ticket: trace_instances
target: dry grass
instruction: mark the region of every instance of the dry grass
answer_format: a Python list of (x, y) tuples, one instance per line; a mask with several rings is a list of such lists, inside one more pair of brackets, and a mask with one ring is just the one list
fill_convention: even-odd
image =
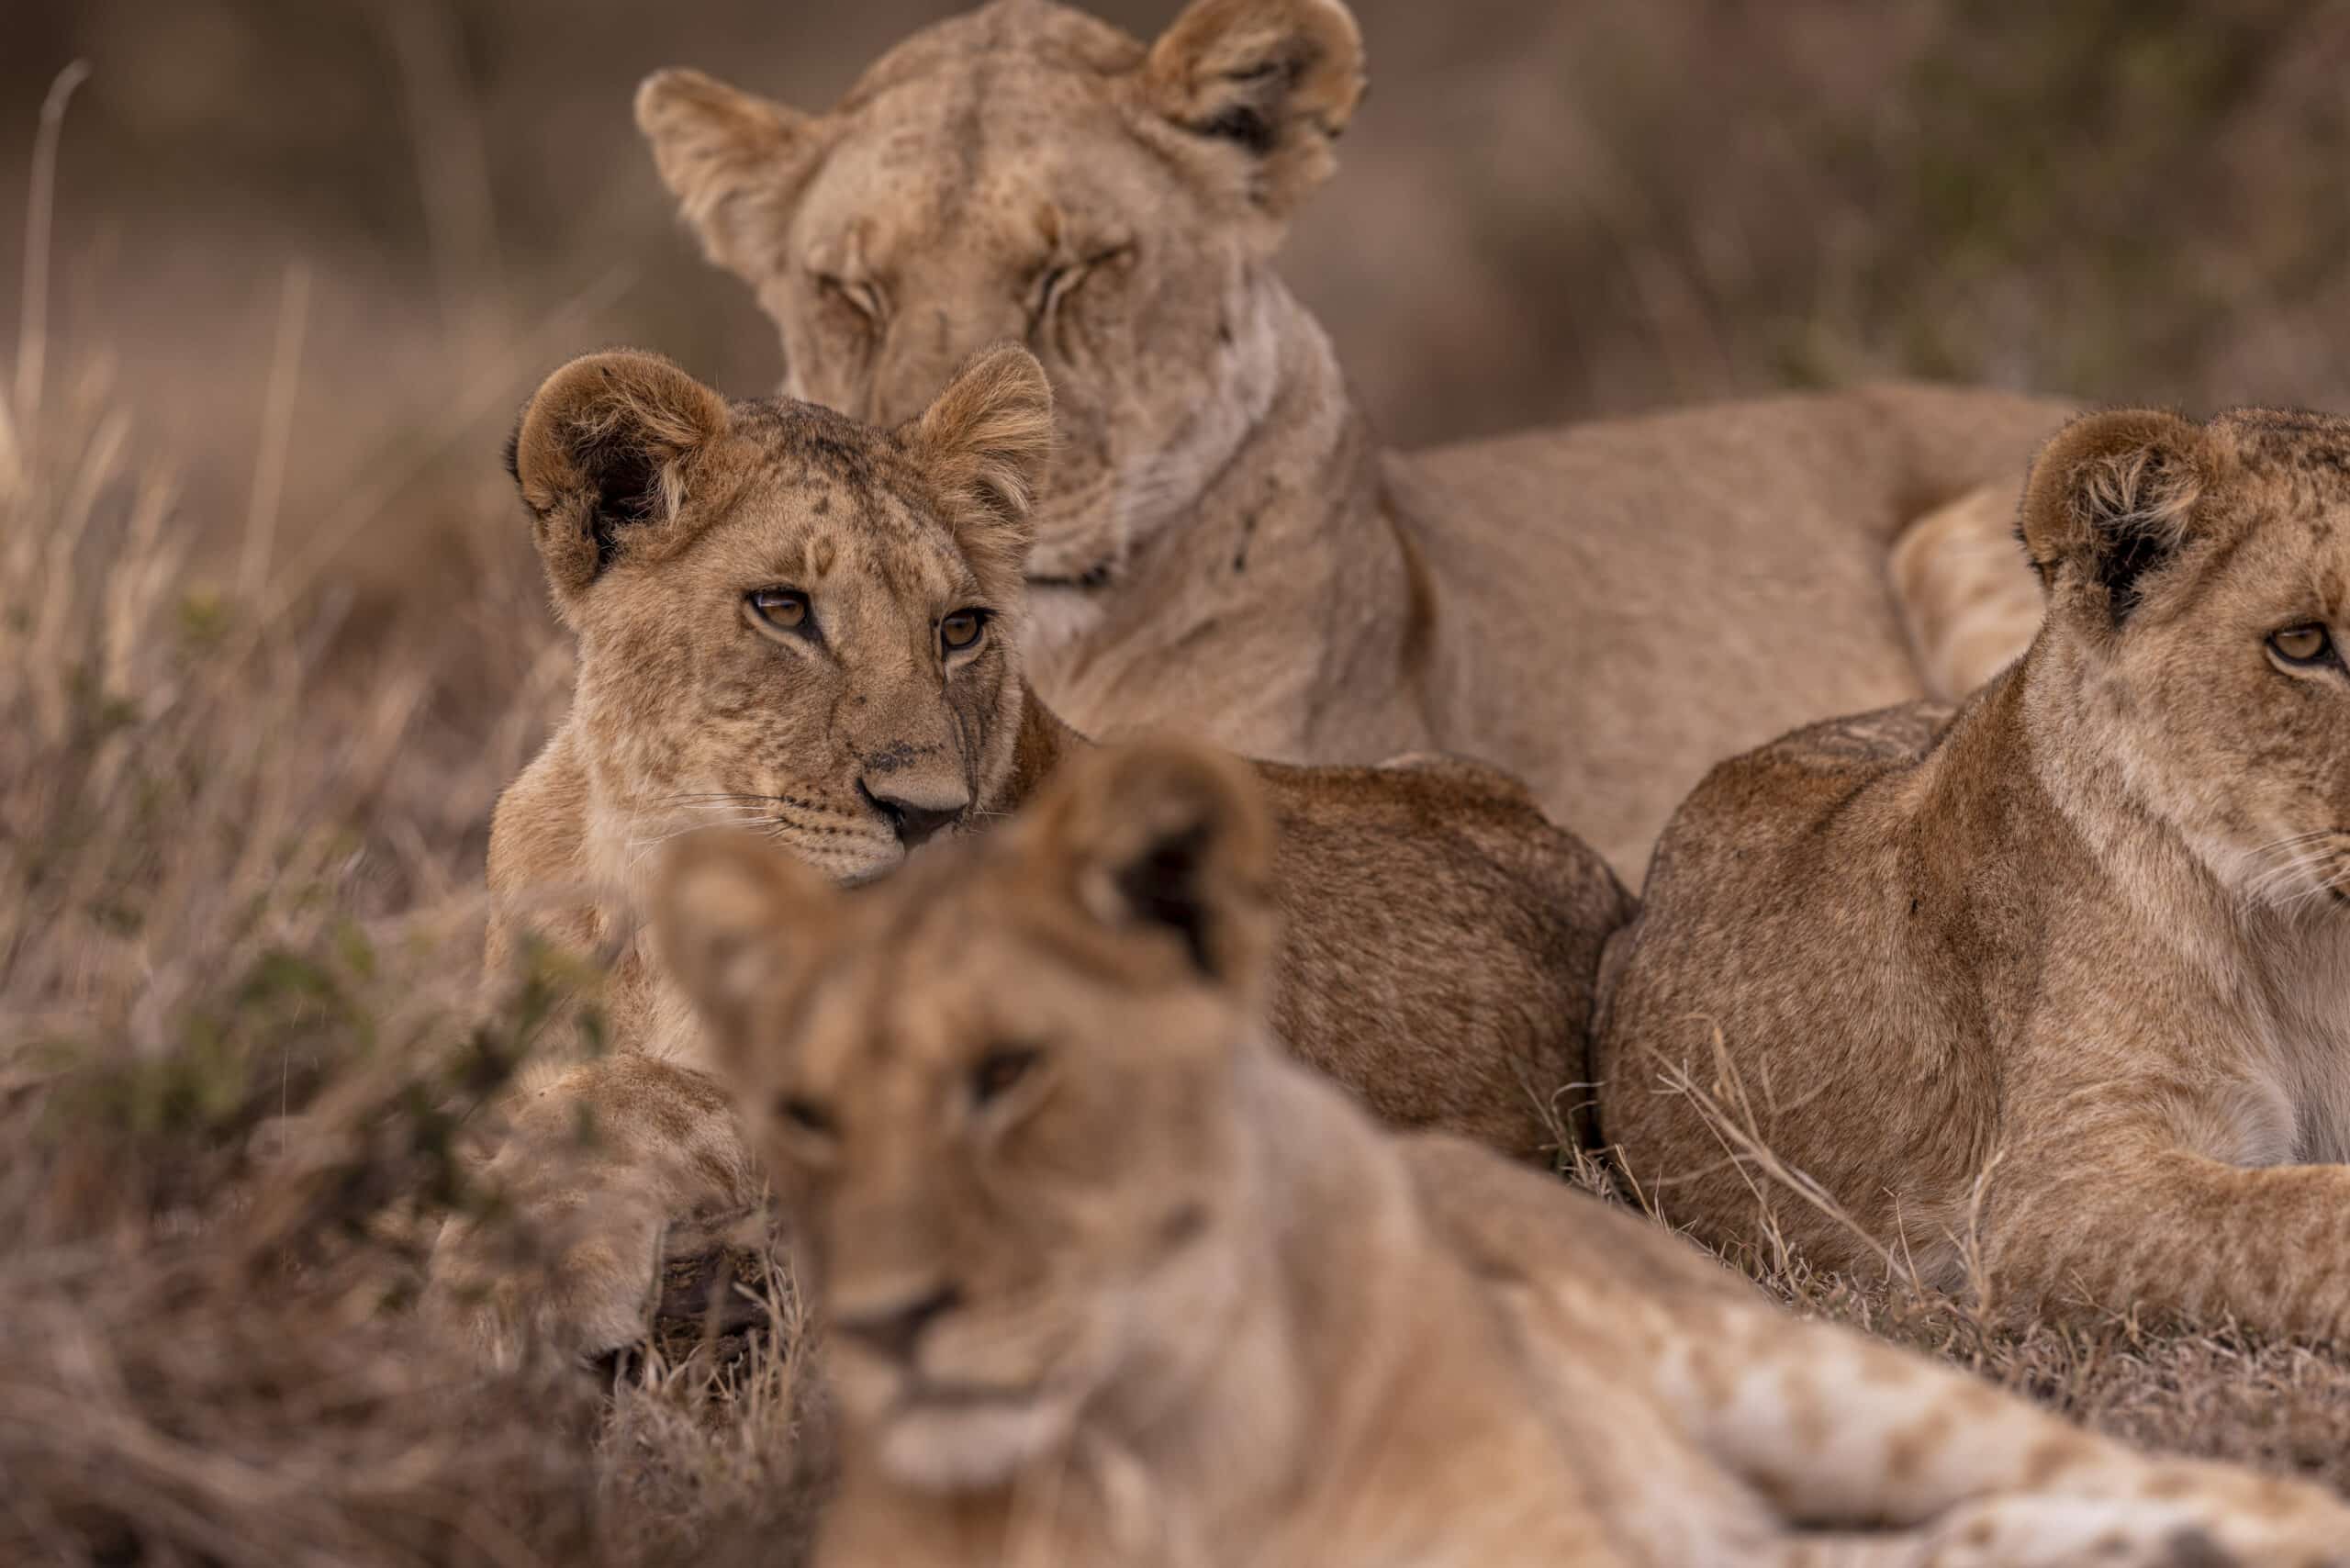
[[(1717, 1254), (1796, 1313), (1845, 1324), (1949, 1362), (2116, 1438), (2152, 1450), (2246, 1464), (2268, 1473), (2307, 1479), (2350, 1495), (2350, 1367), (2334, 1350), (2262, 1338), (2228, 1324), (2190, 1327), (2146, 1323), (2129, 1311), (2108, 1311), (2064, 1327), (1998, 1309), (1997, 1294), (1978, 1266), (1969, 1263), (1970, 1287), (1957, 1297), (1927, 1285), (1899, 1252), (1870, 1242), (1884, 1266), (1864, 1278), (1816, 1271), (1785, 1243), (1776, 1214), (1797, 1205), (1843, 1218), (1831, 1199), (1754, 1137), (1736, 1105), (1716, 1103), (1684, 1081), (1726, 1149), (1750, 1174), (1756, 1207), (1749, 1245)], [(1635, 1178), (1606, 1159), (1577, 1150), (1561, 1160), (1561, 1176), (1572, 1185), (1656, 1215), (1659, 1208)], [(1980, 1257), (1962, 1238), (1961, 1256)]]
[[(167, 486), (140, 471), (98, 382), (11, 418), (13, 463), (0, 502), (0, 1562), (456, 1563), (790, 1562), (810, 1514), (812, 1389), (800, 1356), (767, 1347), (719, 1381), (658, 1364), (614, 1400), (577, 1369), (539, 1366), (488, 1379), (435, 1351), (408, 1312), (431, 1222), (453, 1204), (495, 1203), (467, 1183), (458, 1148), (525, 1052), (552, 1027), (559, 975), (528, 972), (478, 1002), (477, 822), (511, 760), (498, 737), (538, 725), (434, 698), (442, 671), (410, 628), (377, 625), (386, 660), (327, 656), (352, 631), (328, 604), (263, 619), (190, 561)], [(498, 602), (487, 586), (479, 603), (441, 608), (437, 640)]]
[(263, 447), (256, 503), (241, 531), (187, 517), (142, 449), (102, 364), (45, 362), (42, 301), (28, 294), (28, 337), (0, 412), (0, 1561), (77, 1563), (770, 1563), (795, 1560), (823, 1472), (805, 1353), (766, 1345), (717, 1378), (658, 1361), (614, 1393), (574, 1367), (532, 1366), (489, 1377), (437, 1351), (408, 1311), (432, 1222), (452, 1205), (496, 1204), (468, 1182), (459, 1150), (523, 1055), (556, 1027), (559, 976), (543, 969), (480, 985), (478, 866), (487, 804), (543, 734), (567, 667), (533, 583), (484, 563), (408, 606), (364, 608), (315, 587), (293, 593), (272, 539), (284, 426)]

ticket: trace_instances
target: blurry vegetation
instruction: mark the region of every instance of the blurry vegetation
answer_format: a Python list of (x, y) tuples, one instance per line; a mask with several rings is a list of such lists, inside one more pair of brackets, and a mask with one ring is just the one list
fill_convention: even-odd
[[(2340, 176), (2350, 151), (2350, 0), (1667, 0), (1639, 6), (1489, 0), (1443, 6), (1359, 0), (1375, 88), (1344, 144), (1340, 175), (1306, 207), (1286, 252), (1284, 270), (1326, 320), (1380, 426), (1408, 444), (1698, 398), (1897, 373), (1948, 376), (2110, 400), (2350, 402), (2333, 346), (2350, 329), (2350, 207)], [(397, 530), (363, 531), (341, 555), (369, 580), (428, 528), (491, 531), (503, 518), (449, 504), (450, 475), (487, 475), (503, 425), (536, 372), (577, 347), (644, 342), (739, 392), (770, 386), (780, 370), (773, 336), (743, 286), (694, 255), (628, 119), (630, 90), (653, 67), (692, 62), (809, 109), (828, 106), (890, 42), (957, 6), (936, 0), (696, 0), (651, 9), (614, 0), (28, 0), (0, 65), (0, 124), (24, 127), (53, 71), (75, 56), (95, 65), (66, 143), (60, 234), (68, 325), (124, 354), (126, 392), (189, 464), (194, 494), (240, 501), (286, 260), (308, 257), (318, 275), (289, 498), (297, 513), (327, 507), (355, 469), (387, 454), (412, 466)], [(1146, 37), (1168, 22), (1179, 0), (1102, 0), (1095, 9)], [(531, 330), (615, 273), (615, 287), (532, 341)], [(479, 409), (451, 423), (453, 386)], [(0, 257), (15, 216), (0, 203)]]
[[(459, 1157), (540, 1036), (578, 1026), (554, 1005), (580, 979), (536, 965), (482, 991), (476, 822), (537, 725), (451, 696), (447, 664), (424, 651), (501, 602), (494, 584), (377, 624), (386, 659), (322, 659), (343, 628), (345, 595), (285, 606), (257, 591), (195, 587), (191, 522), (150, 468), (103, 377), (84, 374), (61, 392), (28, 375), (0, 399), (0, 1562), (370, 1565), (788, 1564), (802, 1547), (822, 1452), (802, 1443), (813, 1391), (801, 1340), (765, 1343), (715, 1383), (673, 1359), (603, 1399), (591, 1373), (542, 1363), (488, 1376), (431, 1338), (410, 1311), (437, 1221), (453, 1208), (495, 1209)], [(529, 681), (498, 694), (529, 706)]]

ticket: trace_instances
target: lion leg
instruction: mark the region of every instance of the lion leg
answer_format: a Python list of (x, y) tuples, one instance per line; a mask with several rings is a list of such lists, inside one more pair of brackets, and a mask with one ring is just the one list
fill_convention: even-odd
[(2339, 1524), (2300, 1531), (2239, 1529), (2223, 1537), (2208, 1529), (2196, 1504), (2165, 1499), (2007, 1496), (1964, 1505), (1924, 1529), (1833, 1537), (1788, 1537), (1767, 1560), (1782, 1568), (2197, 1568), (2203, 1564), (2270, 1565), (2279, 1568), (2337, 1568), (2349, 1562), (2332, 1535)]
[(2082, 1301), (2183, 1320), (2210, 1322), (2232, 1317), (2262, 1332), (2337, 1340), (2350, 1333), (2350, 1169), (2334, 1165), (2238, 1167), (2165, 1143), (2165, 1129), (2147, 1126), (2106, 1134), (2053, 1127), (2030, 1159), (2021, 1148), (2002, 1165), (2024, 1173), (1995, 1181), (1981, 1245), (1990, 1284), (2003, 1297), (2058, 1308)]
[[(1889, 1540), (1815, 1540), (1823, 1562), (1953, 1564), (2163, 1563), (2201, 1561), (2326, 1562), (2350, 1543), (2350, 1509), (2316, 1489), (2219, 1466), (2148, 1459), (1957, 1372), (1836, 1327), (1789, 1319), (1764, 1306), (1739, 1303), (1717, 1331), (1702, 1334), (1659, 1372), (1701, 1447), (1780, 1509), (1792, 1531), (1893, 1528)], [(2188, 1550), (2197, 1544), (2215, 1551), (2199, 1560)]]
[(517, 1110), (511, 1132), (481, 1174), (505, 1213), (448, 1221), (432, 1252), (424, 1305), (487, 1358), (509, 1366), (536, 1349), (586, 1360), (636, 1343), (645, 1336), (666, 1232), (674, 1222), (749, 1209), (763, 1200), (760, 1177), (739, 1136), (729, 1094), (710, 1078), (656, 1058), (624, 1053), (574, 1069), (534, 1094)]
[(2013, 535), (2017, 495), (2012, 486), (1986, 486), (1927, 514), (1908, 527), (1894, 544), (1887, 563), (1892, 595), (1928, 694), (1945, 701), (1961, 700), (2022, 654), (2038, 632), (2042, 615), (2042, 594)]
[(2188, 1568), (2201, 1563), (2276, 1564), (2280, 1568), (2322, 1568), (2344, 1563), (2340, 1521), (2297, 1528), (2288, 1519), (2264, 1518), (2253, 1498), (2241, 1501), (2251, 1512), (2214, 1522), (2206, 1505), (2192, 1497), (2169, 1498), (2139, 1495), (2101, 1498), (2069, 1496), (2005, 1496), (1962, 1506), (1917, 1537), (1908, 1556), (1890, 1556), (1886, 1562), (1935, 1568)]

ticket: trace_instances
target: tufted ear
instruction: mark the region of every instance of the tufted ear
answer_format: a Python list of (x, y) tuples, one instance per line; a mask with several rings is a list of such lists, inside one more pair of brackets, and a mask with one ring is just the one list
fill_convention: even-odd
[(1269, 968), (1272, 941), (1270, 882), (1276, 830), (1248, 765), (1202, 742), (1153, 738), (1078, 753), (1047, 783), (1024, 830), (1045, 861), (1068, 881), (1071, 894), (1087, 914), (1113, 932), (1138, 934), (1176, 947), (1203, 977), (1253, 996)]
[(777, 103), (736, 89), (696, 71), (679, 68), (656, 72), (640, 85), (635, 100), (635, 121), (653, 150), (655, 164), (711, 261), (757, 285), (775, 268), (790, 208), (816, 161), (819, 140), (815, 119)]
[(1143, 77), (1146, 98), (1158, 113), (1196, 136), (1227, 144), (1247, 160), (1244, 189), (1251, 204), (1282, 218), (1334, 168), (1333, 144), (1343, 132), (1366, 87), (1364, 49), (1356, 21), (1341, 0), (1194, 0), (1148, 52)]
[(1053, 442), (1052, 397), (1046, 375), (1033, 355), (1016, 344), (1002, 343), (982, 351), (970, 360), (925, 410), (899, 431), (899, 437), (936, 486), (959, 544), (982, 577), (1020, 575), (1034, 538), (1029, 511), (1047, 472)]
[(681, 837), (665, 857), (655, 888), (653, 912), (659, 959), (707, 1024), (722, 1065), (731, 1075), (744, 1070), (755, 1008), (822, 950), (822, 935), (838, 894), (823, 878), (775, 844), (751, 834), (708, 829)]
[(693, 531), (681, 513), (708, 465), (703, 461), (731, 424), (727, 400), (663, 357), (622, 349), (576, 358), (550, 375), (525, 408), (508, 448), (508, 465), (534, 519), (536, 543), (559, 603), (567, 609), (613, 561), (624, 554), (655, 558), (684, 543)]
[(2027, 481), (2018, 531), (2043, 585), (2053, 592), (2067, 566), (2096, 589), (2103, 610), (2117, 626), (2137, 608), (2148, 576), (2159, 570), (2184, 543), (2209, 476), (2212, 451), (2201, 428), (2167, 410), (2128, 409), (2085, 415), (2065, 427), (2040, 454)]

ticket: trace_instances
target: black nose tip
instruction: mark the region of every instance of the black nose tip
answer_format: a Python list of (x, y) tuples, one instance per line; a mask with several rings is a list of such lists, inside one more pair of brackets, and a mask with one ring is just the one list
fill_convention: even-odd
[(867, 801), (889, 823), (902, 846), (910, 850), (933, 836), (940, 830), (956, 821), (960, 812), (950, 810), (943, 811), (915, 805), (874, 792), (860, 781), (859, 790)]
[(893, 1306), (842, 1317), (834, 1322), (834, 1328), (898, 1361), (910, 1361), (922, 1334), (933, 1321), (960, 1305), (960, 1292), (951, 1284), (943, 1285), (917, 1299)]

